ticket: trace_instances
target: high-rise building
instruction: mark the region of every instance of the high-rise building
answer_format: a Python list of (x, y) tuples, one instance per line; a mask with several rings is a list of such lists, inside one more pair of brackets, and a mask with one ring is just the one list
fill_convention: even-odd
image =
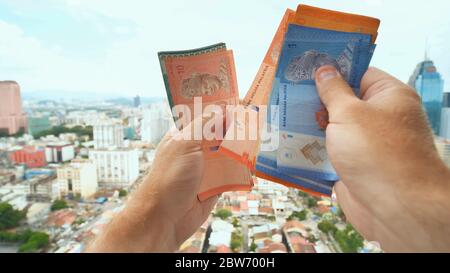
[(21, 131), (26, 132), (27, 128), (27, 119), (25, 115), (22, 110), (22, 104), (20, 91), (20, 87), (16, 82), (12, 81), (0, 81), (0, 135), (10, 135), (15, 134)]
[(40, 116), (36, 117), (29, 117), (28, 120), (28, 133), (34, 136), (44, 131), (51, 129), (52, 126), (50, 120), (48, 116)]
[(12, 149), (10, 154), (11, 160), (15, 164), (23, 164), (30, 168), (38, 168), (43, 167), (47, 165), (45, 151), (43, 148), (32, 146), (28, 146), (24, 147), (17, 147)]
[(111, 150), (93, 150), (89, 151), (89, 159), (94, 160), (97, 166), (97, 170), (99, 186), (104, 189), (118, 189), (130, 186), (135, 182), (139, 175), (139, 158), (138, 151), (130, 149), (121, 149), (115, 150), (109, 149)]
[(57, 177), (59, 192), (60, 197), (71, 196), (79, 196), (84, 198), (88, 198), (92, 196), (97, 192), (98, 188), (97, 172), (95, 162), (88, 160), (73, 160), (70, 164), (58, 169), (57, 172)]
[(140, 106), (141, 105), (141, 101), (140, 96), (136, 96), (134, 99), (134, 107), (136, 107), (136, 108)]
[(124, 130), (121, 124), (106, 122), (108, 123), (103, 123), (94, 125), (93, 129), (94, 147), (96, 149), (106, 149), (114, 147), (119, 148), (123, 147), (124, 135)]
[(166, 105), (156, 104), (150, 108), (143, 111), (143, 118), (141, 122), (141, 127), (140, 131), (141, 135), (141, 140), (147, 142), (154, 144), (158, 144), (173, 124), (173, 119), (170, 113), (166, 108)]
[(444, 93), (443, 100), (442, 110), (441, 125), (441, 129), (440, 133), (441, 137), (442, 137), (447, 140), (450, 140), (450, 93)]
[(443, 97), (443, 92), (444, 82), (441, 76), (438, 72), (433, 62), (426, 57), (425, 61), (419, 63), (409, 81), (409, 85), (415, 89), (420, 96), (431, 126), (436, 135), (440, 135), (441, 125), (441, 113)]

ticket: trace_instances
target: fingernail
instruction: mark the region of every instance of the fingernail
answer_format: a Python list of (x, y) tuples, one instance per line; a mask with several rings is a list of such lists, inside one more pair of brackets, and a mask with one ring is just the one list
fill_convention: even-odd
[(338, 76), (338, 72), (335, 67), (330, 66), (326, 66), (328, 67), (323, 67), (318, 70), (317, 79), (319, 83), (322, 83), (335, 78)]

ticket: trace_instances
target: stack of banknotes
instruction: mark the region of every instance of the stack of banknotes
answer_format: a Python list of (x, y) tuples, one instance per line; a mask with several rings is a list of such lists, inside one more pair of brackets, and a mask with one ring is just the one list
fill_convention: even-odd
[[(244, 190), (252, 187), (252, 175), (317, 195), (328, 196), (332, 194), (333, 187), (339, 177), (328, 157), (325, 142), (328, 114), (320, 100), (315, 85), (314, 76), (317, 69), (322, 66), (329, 65), (336, 67), (358, 96), (361, 79), (368, 68), (374, 52), (380, 21), (374, 18), (322, 9), (299, 4), (296, 11), (287, 10), (280, 24), (252, 85), (238, 108), (234, 110), (233, 115), (227, 115), (227, 130), (222, 141), (211, 143), (209, 150), (223, 164), (228, 167), (215, 169), (215, 175), (219, 175), (220, 179), (214, 178), (215, 183), (205, 182), (206, 186), (202, 190), (212, 193), (234, 190)], [(227, 51), (224, 43), (196, 50), (175, 52), (163, 52), (159, 54), (163, 74), (171, 105), (185, 104), (192, 105), (193, 97), (203, 97), (203, 103), (216, 104), (239, 104), (234, 64), (231, 52)], [(213, 76), (218, 78), (215, 91), (193, 93), (191, 89), (182, 87), (194, 84), (195, 76), (204, 79)], [(256, 125), (257, 137), (249, 138), (249, 133)], [(205, 63), (204, 67), (193, 64), (201, 60)], [(253, 122), (247, 116), (257, 116), (257, 122)], [(211, 196), (202, 192), (202, 200)], [(235, 139), (241, 133), (247, 138)], [(183, 67), (183, 76), (176, 71)]]

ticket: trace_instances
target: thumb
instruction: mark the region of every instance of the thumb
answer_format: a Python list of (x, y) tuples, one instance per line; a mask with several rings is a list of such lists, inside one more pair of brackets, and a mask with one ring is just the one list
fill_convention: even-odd
[(323, 66), (316, 71), (315, 78), (317, 90), (322, 102), (325, 106), (330, 114), (330, 115), (334, 115), (338, 110), (343, 108), (345, 109), (348, 104), (359, 100), (356, 96), (351, 88), (334, 66)]

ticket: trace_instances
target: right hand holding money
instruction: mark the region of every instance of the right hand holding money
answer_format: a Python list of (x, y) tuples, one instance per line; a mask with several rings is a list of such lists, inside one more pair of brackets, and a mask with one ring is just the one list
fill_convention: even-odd
[(333, 67), (327, 66), (319, 69), (316, 74), (316, 82), (320, 97), (329, 112), (330, 122), (326, 134), (327, 149), (331, 160), (342, 180), (335, 187), (339, 203), (350, 221), (367, 239), (379, 242), (384, 250), (393, 252), (404, 251), (450, 251), (449, 218), (440, 214), (450, 211), (449, 195), (450, 191), (450, 173), (440, 159), (435, 147), (432, 132), (428, 124), (417, 93), (408, 86), (383, 71), (373, 68), (369, 69), (362, 81), (361, 89), (362, 99), (357, 98), (351, 89)]

